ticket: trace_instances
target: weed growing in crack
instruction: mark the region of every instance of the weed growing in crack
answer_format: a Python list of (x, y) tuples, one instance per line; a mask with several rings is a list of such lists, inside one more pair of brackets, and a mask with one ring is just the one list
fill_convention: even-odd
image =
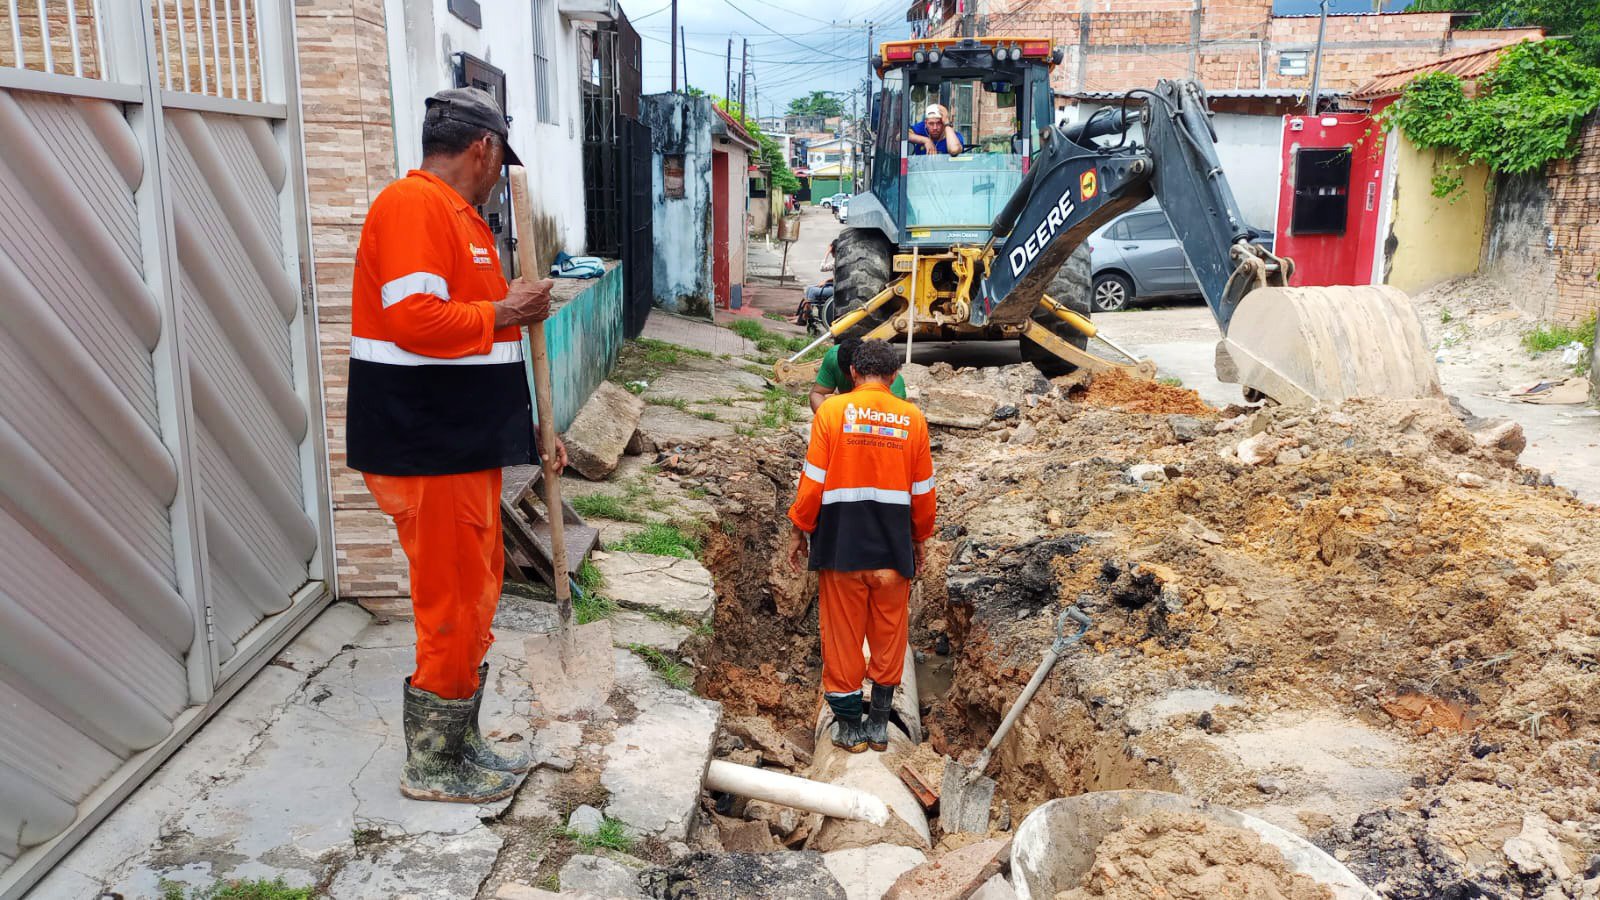
[(282, 876), (269, 881), (262, 879), (224, 881), (205, 888), (190, 888), (180, 883), (164, 879), (159, 882), (162, 900), (311, 900), (315, 895), (315, 888), (292, 888), (285, 883)]
[(592, 592), (597, 590), (604, 584), (604, 578), (597, 566), (589, 559), (584, 559), (580, 565), (575, 577), (578, 584), (585, 592)]
[(650, 405), (669, 407), (682, 411), (688, 411), (688, 403), (684, 398), (670, 397), (645, 397), (645, 402)]
[(627, 833), (625, 825), (619, 820), (606, 817), (595, 833), (581, 833), (568, 828), (562, 830), (562, 836), (573, 841), (588, 850), (603, 848), (625, 853), (631, 852), (635, 842)]
[(696, 557), (702, 546), (699, 539), (686, 533), (676, 525), (655, 523), (648, 525), (641, 531), (610, 546), (610, 550), (692, 559)]
[(380, 829), (372, 828), (354, 827), (351, 833), (352, 842), (358, 848), (367, 846), (381, 842), (385, 837)]
[(628, 649), (640, 657), (666, 682), (673, 687), (686, 692), (693, 692), (693, 680), (688, 670), (683, 664), (657, 649), (641, 644), (636, 643), (629, 645)]
[(613, 617), (620, 608), (615, 599), (586, 590), (581, 596), (573, 598), (573, 606), (574, 616), (578, 624), (588, 624)]
[(558, 874), (553, 873), (540, 880), (537, 886), (542, 889), (554, 893), (560, 893), (560, 883)]
[(752, 319), (742, 319), (729, 325), (729, 329), (746, 340), (755, 344), (758, 351), (764, 354), (793, 353), (806, 347), (811, 341), (804, 335), (790, 337), (771, 331), (762, 326), (760, 322)]

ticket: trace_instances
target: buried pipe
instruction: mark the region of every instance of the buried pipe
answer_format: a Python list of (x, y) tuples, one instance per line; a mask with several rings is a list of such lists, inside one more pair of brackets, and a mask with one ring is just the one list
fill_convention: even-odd
[(719, 760), (709, 762), (705, 780), (706, 789), (769, 802), (835, 818), (866, 822), (880, 827), (888, 823), (889, 811), (883, 800), (865, 791)]

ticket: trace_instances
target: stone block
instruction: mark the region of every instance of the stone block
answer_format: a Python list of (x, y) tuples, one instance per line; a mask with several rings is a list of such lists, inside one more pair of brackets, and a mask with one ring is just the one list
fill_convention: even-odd
[(960, 900), (969, 896), (999, 872), (1004, 861), (1009, 858), (1010, 839), (993, 839), (972, 844), (950, 852), (933, 861), (924, 863), (902, 874), (884, 896), (884, 900)]
[(768, 853), (779, 849), (765, 821), (734, 821), (719, 829), (719, 838), (726, 851), (740, 853)]
[(576, 808), (568, 818), (567, 827), (569, 831), (580, 834), (592, 835), (598, 833), (604, 821), (603, 815), (599, 810), (592, 806), (585, 804)]
[(559, 883), (564, 894), (569, 891), (586, 892), (606, 898), (642, 898), (646, 896), (639, 886), (635, 872), (619, 862), (603, 857), (587, 855), (575, 855), (559, 871)]
[(991, 420), (997, 407), (997, 401), (993, 395), (934, 383), (924, 390), (920, 407), (930, 425), (961, 428), (981, 428)]
[(639, 711), (633, 722), (619, 726), (605, 749), (601, 784), (610, 794), (605, 814), (623, 822), (633, 834), (668, 841), (686, 841), (699, 806), (702, 784), (721, 716), (721, 705), (669, 686), (632, 653), (618, 649), (613, 656), (618, 689), (626, 693)]
[(603, 480), (615, 470), (637, 428), (645, 404), (639, 398), (609, 381), (603, 381), (584, 405), (563, 437), (567, 447), (572, 468), (585, 478), (596, 481)]

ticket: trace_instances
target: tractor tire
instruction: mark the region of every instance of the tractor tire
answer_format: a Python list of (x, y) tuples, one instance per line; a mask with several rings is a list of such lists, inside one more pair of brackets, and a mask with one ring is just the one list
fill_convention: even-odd
[[(881, 232), (869, 229), (845, 228), (836, 238), (834, 244), (834, 279), (833, 316), (841, 317), (859, 308), (876, 296), (891, 282), (894, 247)], [(896, 309), (887, 303), (838, 338), (862, 337), (886, 321)]]
[[(1080, 246), (1070, 257), (1052, 283), (1050, 296), (1065, 307), (1087, 318), (1091, 316), (1088, 272), (1090, 263), (1087, 246)], [(1022, 360), (1031, 363), (1046, 377), (1057, 377), (1074, 371), (1076, 366), (1061, 359), (1047, 349), (1022, 336), (1019, 341)], [(1088, 338), (1044, 308), (1035, 308), (1032, 319), (1079, 349), (1087, 349)]]

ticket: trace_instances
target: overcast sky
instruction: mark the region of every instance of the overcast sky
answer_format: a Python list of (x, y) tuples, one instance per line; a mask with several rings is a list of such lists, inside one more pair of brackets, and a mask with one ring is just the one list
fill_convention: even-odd
[[(904, 17), (908, 0), (679, 0), (679, 24), (687, 34), (688, 55), (679, 59), (681, 87), (683, 58), (687, 60), (689, 84), (717, 95), (724, 93), (727, 41), (733, 38), (733, 72), (738, 75), (742, 42), (748, 39), (751, 77), (746, 100), (763, 115), (780, 114), (792, 98), (815, 90), (850, 91), (868, 75), (867, 24), (875, 24), (874, 41), (903, 38), (909, 33)], [(667, 0), (622, 0), (623, 9), (643, 40), (644, 93), (662, 92), (670, 89), (669, 62), (670, 7)]]
[[(905, 15), (910, 0), (679, 0), (679, 23), (686, 33), (687, 53), (679, 61), (681, 87), (683, 58), (687, 60), (689, 84), (720, 96), (724, 91), (728, 40), (733, 39), (733, 73), (739, 72), (741, 43), (748, 39), (751, 77), (746, 101), (762, 115), (780, 114), (792, 98), (818, 90), (846, 92), (859, 86), (868, 73), (867, 25), (875, 25), (874, 41), (900, 39), (909, 36)], [(644, 93), (662, 92), (670, 89), (670, 5), (667, 0), (621, 0), (625, 13), (643, 38)], [(1405, 7), (1405, 0), (1330, 0), (1331, 13), (1369, 12), (1380, 2), (1387, 11)], [(1281, 14), (1316, 14), (1320, 0), (1275, 0), (1276, 11)]]

